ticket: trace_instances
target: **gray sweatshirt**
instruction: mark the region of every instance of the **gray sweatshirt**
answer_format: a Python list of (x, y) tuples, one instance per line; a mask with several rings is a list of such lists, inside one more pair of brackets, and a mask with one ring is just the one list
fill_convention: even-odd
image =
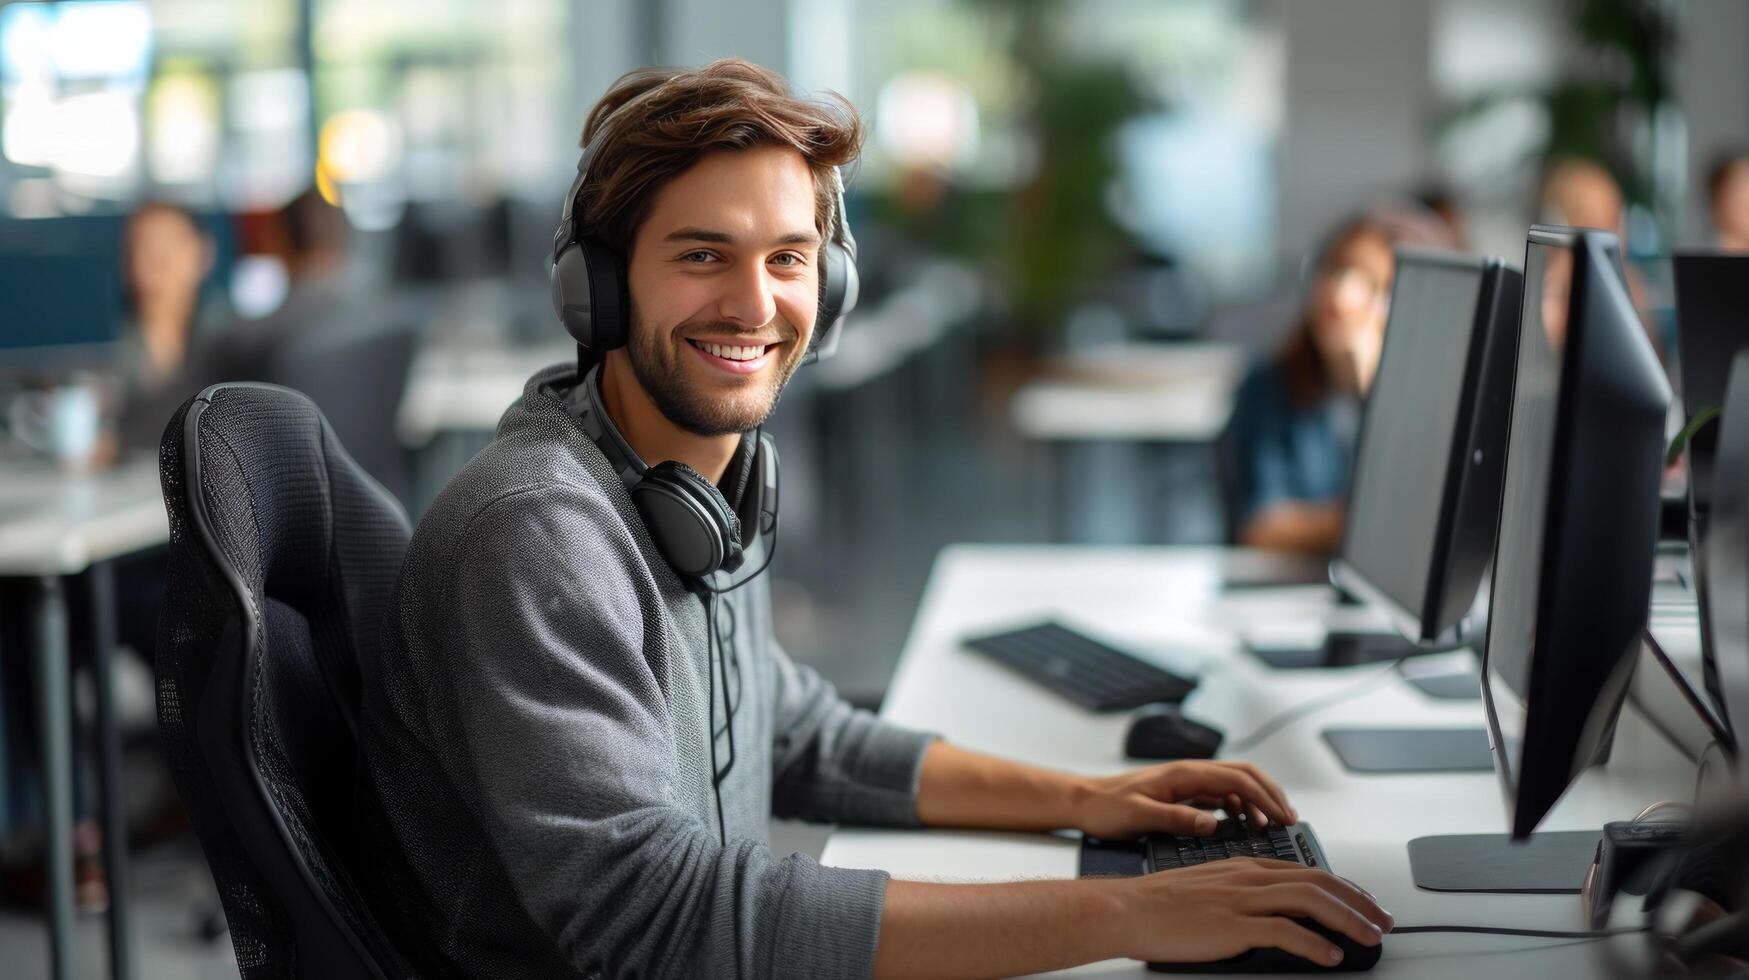
[[(705, 604), (667, 567), (641, 523), (620, 478), (565, 404), (577, 381), (575, 366), (559, 365), (538, 373), (502, 419), (495, 439), (444, 489), (419, 524), (385, 619), (380, 661), (366, 665), (361, 723), (361, 846), (371, 904), (409, 956), (431, 973), (488, 977), (857, 977), (871, 972), (886, 881), (885, 872), (827, 868), (800, 854), (776, 860), (768, 850), (769, 817), (913, 826), (920, 761), (929, 737), (890, 726), (845, 703), (814, 671), (791, 662), (774, 639), (766, 576), (718, 599), (717, 624), (739, 666), (739, 684), (730, 677), (736, 759), (721, 787), (728, 841), (720, 844), (711, 784)], [(717, 726), (727, 723), (718, 673)], [(718, 740), (719, 767), (727, 762), (727, 737)]]

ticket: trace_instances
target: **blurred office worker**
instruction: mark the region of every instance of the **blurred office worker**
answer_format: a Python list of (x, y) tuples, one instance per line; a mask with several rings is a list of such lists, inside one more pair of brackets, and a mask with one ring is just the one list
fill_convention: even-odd
[[(1604, 230), (1614, 233), (1625, 246), (1629, 245), (1624, 198), (1620, 185), (1608, 169), (1596, 161), (1575, 157), (1556, 158), (1544, 173), (1539, 204), (1539, 220), (1546, 223)], [(1669, 342), (1652, 329), (1655, 318), (1651, 316), (1645, 280), (1639, 268), (1632, 263), (1632, 250), (1624, 247), (1624, 269), (1628, 288), (1633, 304), (1655, 345), (1662, 351), (1669, 349)]]
[(1726, 251), (1749, 251), (1749, 150), (1738, 150), (1721, 155), (1709, 170), (1707, 185), (1708, 196), (1716, 246)]
[(192, 215), (174, 204), (150, 201), (134, 211), (124, 227), (123, 257), (126, 292), (132, 307), (134, 329), (127, 339), (135, 349), (128, 358), (129, 386), (148, 389), (160, 387), (180, 369), (186, 359), (201, 315), (202, 285), (212, 268), (215, 250), (211, 237), (203, 232)]
[(205, 328), (224, 315), (203, 299), (203, 284), (213, 267), (214, 243), (192, 214), (174, 204), (150, 201), (135, 210), (124, 225), (121, 251), (125, 292), (131, 308), (131, 328), (124, 332), (117, 364), (122, 405), (118, 413), (121, 450), (143, 452), (156, 448), (164, 420), (187, 394), (191, 363), (196, 359), (196, 344), (212, 342)]
[(1238, 543), (1251, 547), (1331, 554), (1340, 542), (1346, 489), (1359, 425), (1360, 404), (1376, 370), (1382, 348), (1394, 267), (1392, 231), (1383, 220), (1360, 216), (1341, 225), (1321, 247), (1305, 309), (1284, 346), (1274, 358), (1254, 368), (1238, 389), (1228, 437), (1233, 469), (1232, 508)]
[[(790, 661), (773, 636), (769, 581), (760, 573), (774, 543), (777, 459), (759, 430), (787, 382), (855, 294), (837, 170), (857, 157), (863, 127), (848, 104), (801, 100), (775, 72), (731, 59), (693, 70), (641, 70), (620, 78), (589, 115), (579, 173), (557, 237), (556, 303), (583, 356), (538, 372), (500, 422), (496, 437), (440, 494), (418, 526), (385, 618), (381, 661), (363, 664), (364, 884), (402, 949), (436, 975), (508, 976), (783, 977), (1025, 973), (1114, 957), (1214, 959), (1269, 945), (1327, 964), (1336, 947), (1281, 914), (1307, 916), (1368, 946), (1392, 923), (1363, 890), (1319, 870), (1241, 859), (1132, 879), (950, 885), (894, 881), (881, 871), (827, 868), (800, 854), (774, 859), (766, 836), (772, 815), (827, 821), (1028, 830), (1078, 828), (1097, 835), (1213, 831), (1215, 818), (1185, 801), (1219, 800), (1259, 821), (1296, 819), (1278, 785), (1244, 763), (1180, 761), (1106, 779), (1073, 776), (979, 755), (853, 709), (810, 669)], [(1358, 362), (1342, 377), (1365, 386)]]

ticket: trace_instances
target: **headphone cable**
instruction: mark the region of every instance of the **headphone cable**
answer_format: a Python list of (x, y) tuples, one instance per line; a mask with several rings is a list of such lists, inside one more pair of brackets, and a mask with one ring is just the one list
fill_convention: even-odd
[[(715, 673), (716, 659), (712, 652), (716, 645), (715, 615), (717, 596), (716, 592), (706, 592), (707, 620), (707, 690), (708, 712), (707, 735), (709, 742), (712, 776), (711, 778), (719, 832), (720, 843), (726, 847), (726, 824), (722, 799), (721, 782), (726, 773), (719, 776), (716, 747), (717, 735), (715, 724), (716, 691), (715, 684)], [(733, 740), (733, 717), (731, 713), (728, 720), (729, 738)], [(725, 678), (724, 701), (727, 708), (727, 679)]]

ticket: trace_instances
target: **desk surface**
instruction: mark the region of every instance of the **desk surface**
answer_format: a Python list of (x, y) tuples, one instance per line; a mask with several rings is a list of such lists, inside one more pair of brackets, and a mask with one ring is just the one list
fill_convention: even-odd
[[(1127, 715), (1087, 713), (958, 645), (964, 636), (1053, 617), (1178, 670), (1202, 673), (1203, 683), (1185, 704), (1186, 712), (1240, 737), (1285, 708), (1353, 684), (1363, 692), (1280, 731), (1246, 755), (1281, 781), (1304, 820), (1314, 826), (1336, 870), (1368, 887), (1401, 924), (1488, 924), (1571, 929), (1581, 925), (1578, 896), (1452, 895), (1418, 891), (1411, 882), (1406, 842), (1426, 834), (1504, 832), (1507, 814), (1494, 774), (1361, 776), (1344, 772), (1317, 733), (1340, 724), (1442, 727), (1482, 724), (1481, 702), (1436, 701), (1398, 680), (1379, 683), (1377, 665), (1315, 672), (1273, 672), (1239, 651), (1238, 636), (1263, 624), (1314, 629), (1335, 615), (1328, 588), (1312, 587), (1220, 591), (1223, 573), (1251, 579), (1272, 560), (1254, 553), (1188, 548), (1112, 549), (964, 546), (947, 549), (936, 563), (882, 714), (891, 721), (939, 733), (967, 747), (1082, 773), (1109, 774), (1132, 767), (1119, 750)], [(822, 858), (829, 865), (882, 868), (904, 878), (959, 882), (1074, 877), (1078, 844), (1068, 837), (980, 832), (843, 829), (832, 834)], [(1482, 936), (1425, 935), (1388, 938), (1378, 976), (1444, 977), (1601, 975), (1607, 958), (1632, 958), (1642, 948), (1636, 936), (1591, 944)], [(1607, 820), (1631, 819), (1646, 802), (1691, 797), (1695, 766), (1632, 709), (1623, 716), (1611, 765), (1587, 771), (1543, 824), (1549, 830), (1595, 828)], [(1147, 977), (1139, 962), (1114, 961), (1082, 967), (1076, 975)]]
[(95, 563), (169, 542), (169, 531), (155, 458), (129, 460), (107, 470), (90, 474), (71, 474), (46, 466), (8, 466), (0, 474), (0, 576), (68, 575), (80, 573)]
[(1011, 405), (1011, 416), (1018, 431), (1030, 438), (1042, 440), (1207, 443), (1217, 438), (1231, 416), (1233, 396), (1245, 364), (1244, 350), (1234, 345), (1201, 343), (1122, 344), (1080, 353), (1052, 365), (1060, 376), (1032, 382), (1018, 390)]

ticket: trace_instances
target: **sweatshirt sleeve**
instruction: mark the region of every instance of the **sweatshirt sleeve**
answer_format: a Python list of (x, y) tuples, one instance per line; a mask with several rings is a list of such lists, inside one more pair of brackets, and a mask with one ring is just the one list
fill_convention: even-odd
[(776, 817), (818, 821), (910, 827), (918, 825), (916, 805), (922, 757), (933, 736), (895, 726), (845, 702), (830, 684), (809, 667), (794, 663), (773, 639), (772, 649), (777, 681), (773, 740), (773, 806)]
[[(615, 977), (857, 977), (871, 974), (887, 877), (883, 872), (825, 868), (799, 854), (774, 862), (762, 840), (718, 840), (717, 829), (682, 804), (673, 749), (673, 725), (656, 667), (643, 655), (644, 614), (624, 577), (639, 565), (630, 535), (621, 534), (605, 505), (568, 488), (543, 488), (499, 499), (471, 523), (458, 550), (442, 657), (458, 716), (443, 761), (464, 805), (486, 832), (521, 904), (581, 974)], [(457, 869), (458, 888), (471, 870)]]

